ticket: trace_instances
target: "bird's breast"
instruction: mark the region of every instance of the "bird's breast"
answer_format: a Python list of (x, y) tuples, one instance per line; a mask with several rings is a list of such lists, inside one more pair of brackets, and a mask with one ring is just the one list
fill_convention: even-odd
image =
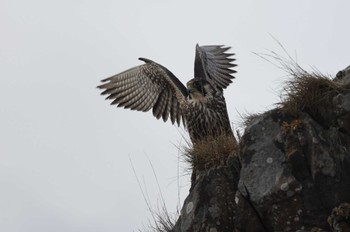
[(232, 133), (229, 121), (225, 103), (224, 98), (214, 98), (208, 100), (204, 103), (199, 101), (187, 101), (186, 105), (184, 108), (184, 115), (186, 120), (187, 128), (189, 132), (192, 141), (193, 141), (209, 136), (217, 136), (223, 133)]

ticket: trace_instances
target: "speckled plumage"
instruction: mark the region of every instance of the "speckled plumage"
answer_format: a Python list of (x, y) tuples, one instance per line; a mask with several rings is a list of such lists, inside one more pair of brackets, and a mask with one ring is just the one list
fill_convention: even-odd
[(196, 141), (200, 140), (209, 136), (214, 137), (224, 134), (228, 135), (233, 136), (233, 135), (228, 115), (224, 96), (218, 92), (216, 95), (209, 99), (206, 104), (201, 104), (189, 103), (184, 106), (183, 111), (187, 124), (187, 128), (190, 135), (191, 141)]
[(101, 82), (107, 82), (97, 87), (105, 90), (101, 93), (109, 96), (105, 99), (113, 100), (111, 104), (117, 104), (117, 106), (145, 112), (153, 109), (153, 114), (157, 119), (161, 118), (166, 122), (170, 115), (170, 121), (179, 125), (182, 122), (189, 132), (191, 140), (194, 143), (209, 136), (215, 137), (223, 133), (227, 135), (233, 135), (228, 116), (223, 91), (232, 81), (235, 71), (230, 69), (237, 65), (231, 63), (235, 60), (229, 57), (235, 54), (225, 53), (230, 47), (216, 46), (200, 46), (196, 45), (196, 50), (194, 74), (194, 78), (187, 83), (187, 88), (178, 80), (174, 74), (160, 64), (145, 58), (139, 58), (145, 63), (103, 80)]

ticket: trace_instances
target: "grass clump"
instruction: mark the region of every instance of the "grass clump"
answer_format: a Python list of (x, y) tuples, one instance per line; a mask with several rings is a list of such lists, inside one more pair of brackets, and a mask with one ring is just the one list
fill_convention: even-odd
[(237, 155), (239, 147), (237, 141), (233, 136), (228, 136), (223, 134), (214, 138), (210, 137), (202, 140), (194, 144), (188, 143), (188, 146), (184, 150), (185, 157), (185, 161), (191, 164), (193, 170), (205, 170), (217, 165), (224, 164), (227, 158), (232, 155)]
[(298, 69), (287, 69), (293, 78), (287, 81), (284, 90), (284, 95), (280, 104), (284, 110), (288, 111), (289, 113), (296, 114), (299, 112), (306, 112), (314, 116), (325, 112), (321, 112), (326, 108), (331, 109), (332, 107), (332, 98), (336, 95), (345, 91), (343, 86), (326, 76), (316, 72), (309, 73), (303, 69), (298, 66)]
[(173, 231), (173, 229), (177, 220), (179, 216), (179, 212), (174, 214), (172, 216), (164, 206), (162, 210), (152, 211), (153, 222), (150, 222), (148, 228), (148, 229), (143, 230), (146, 232), (169, 232)]
[(240, 122), (241, 128), (245, 129), (248, 126), (254, 121), (262, 115), (262, 113), (247, 113), (245, 114), (240, 114), (241, 119), (242, 121)]
[(261, 54), (255, 53), (255, 54), (287, 73), (291, 78), (284, 83), (283, 92), (281, 96), (281, 102), (278, 104), (282, 110), (296, 116), (301, 112), (305, 112), (314, 117), (319, 117), (325, 114), (331, 113), (333, 107), (332, 98), (339, 93), (344, 93), (348, 88), (343, 85), (338, 81), (334, 81), (332, 77), (322, 74), (317, 70), (309, 72), (304, 69), (298, 64), (296, 60), (292, 58), (280, 42), (275, 39), (283, 51), (286, 55), (286, 57), (272, 51), (268, 53)]

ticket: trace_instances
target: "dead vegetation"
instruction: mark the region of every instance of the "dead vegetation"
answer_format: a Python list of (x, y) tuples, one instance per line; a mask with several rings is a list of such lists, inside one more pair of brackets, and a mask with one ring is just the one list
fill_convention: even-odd
[(254, 53), (263, 59), (286, 72), (289, 78), (284, 84), (283, 90), (281, 96), (281, 102), (277, 104), (281, 110), (296, 116), (301, 112), (309, 113), (312, 117), (317, 117), (325, 113), (324, 111), (332, 107), (332, 97), (347, 90), (347, 88), (339, 82), (333, 80), (330, 75), (325, 75), (314, 69), (310, 72), (307, 71), (298, 64), (296, 60), (292, 58), (280, 42), (275, 39), (283, 51), (286, 57), (272, 51), (268, 53)]
[(131, 166), (133, 170), (136, 179), (140, 190), (147, 207), (152, 217), (149, 221), (147, 228), (142, 229), (137, 231), (142, 232), (140, 231), (149, 232), (171, 232), (174, 227), (177, 220), (180, 214), (178, 208), (175, 213), (171, 214), (167, 209), (165, 202), (156, 172), (151, 161), (149, 159), (149, 164), (153, 172), (160, 196), (158, 204), (156, 208), (152, 207), (151, 203), (145, 183), (142, 185), (140, 180), (137, 174), (132, 161), (129, 156)]
[(170, 214), (166, 208), (164, 206), (162, 210), (153, 211), (151, 212), (153, 220), (153, 221), (149, 223), (148, 228), (148, 229), (143, 230), (146, 232), (170, 232), (172, 231), (179, 216), (179, 213), (177, 213), (173, 215)]
[(184, 148), (184, 152), (185, 161), (191, 164), (193, 170), (205, 170), (211, 167), (216, 166), (222, 164), (226, 161), (227, 157), (233, 155), (237, 155), (239, 148), (237, 141), (233, 136), (222, 135), (215, 138), (208, 138), (199, 142), (195, 144), (188, 143), (188, 147)]
[(244, 129), (249, 125), (256, 119), (262, 115), (262, 113), (246, 113), (244, 114), (240, 114), (241, 121), (240, 124), (240, 128), (243, 129)]
[(293, 78), (286, 83), (284, 90), (284, 95), (280, 104), (282, 109), (292, 114), (296, 115), (300, 112), (306, 112), (315, 115), (319, 114), (322, 109), (332, 105), (332, 97), (336, 95), (345, 91), (344, 87), (337, 82), (333, 81), (328, 77), (317, 72), (309, 73), (303, 69), (300, 68), (296, 70), (288, 69)]

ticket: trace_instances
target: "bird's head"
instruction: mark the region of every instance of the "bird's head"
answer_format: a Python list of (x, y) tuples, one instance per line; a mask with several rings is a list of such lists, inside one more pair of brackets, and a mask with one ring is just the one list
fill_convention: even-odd
[(207, 99), (209, 97), (213, 96), (215, 92), (216, 92), (214, 88), (207, 80), (203, 79), (193, 79), (189, 81), (188, 80), (187, 85), (188, 95), (190, 100), (198, 101), (202, 101)]

